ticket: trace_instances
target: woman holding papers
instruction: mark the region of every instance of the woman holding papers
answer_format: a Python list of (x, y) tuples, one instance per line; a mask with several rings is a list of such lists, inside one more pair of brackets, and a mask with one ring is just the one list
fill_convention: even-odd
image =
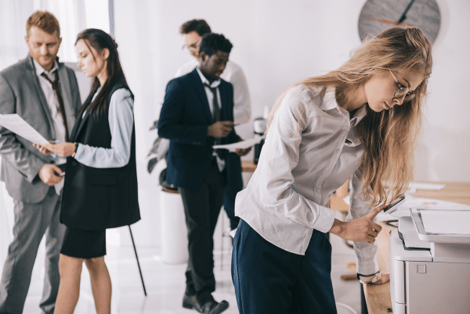
[(69, 143), (49, 144), (43, 146), (35, 145), (44, 153), (54, 153), (67, 158), (65, 182), (61, 210), (61, 222), (67, 226), (59, 264), (61, 278), (55, 313), (73, 313), (79, 296), (81, 272), (83, 261), (89, 270), (96, 309), (98, 313), (110, 313), (111, 301), (111, 281), (104, 259), (106, 252), (106, 229), (133, 224), (140, 219), (137, 191), (137, 183), (135, 153), (135, 137), (133, 113), (133, 95), (128, 86), (120, 64), (116, 43), (107, 33), (97, 29), (87, 29), (79, 34), (76, 43), (79, 60), (78, 65), (86, 75), (94, 78), (90, 94), (78, 113), (76, 122)]
[[(413, 177), (413, 156), (416, 139), (421, 123), (422, 109), (432, 65), (430, 42), (419, 29), (393, 27), (366, 42), (338, 69), (317, 77), (311, 77), (292, 86), (279, 98), (271, 114), (267, 135), (258, 166), (246, 188), (236, 196), (236, 213), (241, 219), (234, 241), (232, 261), (232, 275), (240, 313), (337, 313), (330, 276), (331, 266), (331, 247), (328, 236), (329, 232), (354, 242), (357, 256), (357, 273), (362, 282), (383, 283), (389, 280), (389, 274), (380, 274), (377, 263), (375, 239), (382, 228), (372, 220), (383, 208), (389, 198), (393, 199), (405, 190)], [(351, 212), (346, 222), (336, 220), (334, 211), (328, 207), (329, 196), (351, 176)]]

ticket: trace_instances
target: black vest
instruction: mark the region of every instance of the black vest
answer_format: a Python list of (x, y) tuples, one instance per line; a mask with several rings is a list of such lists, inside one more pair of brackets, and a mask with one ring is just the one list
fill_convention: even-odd
[[(123, 226), (132, 224), (140, 220), (140, 213), (138, 199), (135, 149), (135, 124), (132, 132), (130, 160), (126, 166), (119, 168), (94, 168), (83, 165), (71, 157), (67, 158), (65, 181), (62, 198), (60, 221), (71, 229), (92, 230), (98, 230)], [(70, 141), (95, 147), (111, 148), (111, 135), (108, 117), (111, 96), (117, 89), (124, 88), (129, 89), (125, 81), (117, 81), (113, 86), (106, 101), (106, 106), (101, 113), (89, 113), (83, 118), (83, 114), (92, 101), (90, 96), (80, 111), (71, 134)]]

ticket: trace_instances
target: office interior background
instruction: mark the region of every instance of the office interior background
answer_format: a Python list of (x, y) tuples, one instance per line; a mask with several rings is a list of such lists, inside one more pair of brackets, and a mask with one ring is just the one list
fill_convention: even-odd
[[(243, 67), (249, 86), (252, 102), (252, 121), (236, 129), (243, 138), (253, 137), (252, 122), (256, 117), (261, 117), (266, 106), (272, 106), (278, 96), (292, 84), (307, 77), (322, 74), (341, 65), (361, 43), (358, 32), (358, 18), (366, 0), (295, 0), (291, 1), (277, 0), (177, 0), (0, 0), (0, 70), (24, 58), (28, 51), (24, 41), (26, 20), (36, 10), (47, 10), (53, 13), (60, 22), (63, 41), (59, 53), (60, 61), (76, 63), (77, 59), (74, 44), (78, 32), (86, 28), (100, 28), (114, 35), (128, 82), (135, 95), (135, 111), (139, 192), (142, 220), (132, 227), (137, 248), (160, 248), (162, 243), (160, 203), (157, 174), (147, 172), (147, 154), (157, 134), (149, 128), (158, 117), (167, 82), (174, 77), (177, 68), (193, 57), (181, 49), (183, 42), (179, 30), (181, 23), (194, 18), (206, 19), (214, 32), (223, 34), (235, 45), (229, 58)], [(441, 14), (441, 21), (439, 33), (433, 45), (433, 72), (430, 79), (423, 128), (416, 154), (415, 180), (444, 181), (470, 181), (470, 103), (469, 99), (470, 77), (470, 2), (466, 0), (436, 0)], [(2, 265), (12, 236), (13, 216), (12, 201), (1, 182), (0, 187), (0, 265)], [(128, 230), (113, 230), (112, 245), (130, 247)], [(87, 84), (86, 79), (82, 75), (80, 84)], [(251, 154), (244, 158), (253, 158)]]

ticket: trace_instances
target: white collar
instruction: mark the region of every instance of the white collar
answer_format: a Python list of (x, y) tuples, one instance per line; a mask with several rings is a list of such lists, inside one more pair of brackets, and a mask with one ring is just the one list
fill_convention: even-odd
[(341, 111), (339, 106), (337, 103), (335, 96), (335, 89), (327, 89), (323, 98), (322, 101), (321, 109), (323, 110), (327, 110), (338, 109)]
[(357, 109), (353, 116), (350, 120), (350, 123), (355, 125), (353, 126), (356, 126), (365, 116), (367, 111), (366, 108), (367, 104), (364, 104), (364, 105)]
[(212, 82), (212, 84), (210, 83), (202, 73), (199, 68), (200, 67), (196, 67), (198, 73), (200, 77), (203, 84), (207, 84), (208, 85), (212, 88), (215, 88), (219, 86), (221, 81), (220, 78)]
[(349, 116), (349, 112), (345, 109), (339, 106), (336, 100), (335, 95), (335, 89), (327, 89), (327, 90), (323, 98), (322, 104), (321, 107), (322, 110), (331, 110), (336, 108), (337, 109), (344, 113), (348, 113), (348, 116), (350, 120), (350, 123), (355, 125), (353, 126), (356, 126), (363, 119), (366, 114), (366, 108), (367, 104), (364, 105), (357, 109), (352, 117)]
[(39, 77), (42, 73), (46, 73), (47, 75), (51, 74), (56, 70), (58, 70), (58, 64), (56, 60), (55, 59), (54, 64), (51, 70), (50, 71), (46, 71), (37, 61), (33, 59), (34, 66), (35, 66), (36, 73)]

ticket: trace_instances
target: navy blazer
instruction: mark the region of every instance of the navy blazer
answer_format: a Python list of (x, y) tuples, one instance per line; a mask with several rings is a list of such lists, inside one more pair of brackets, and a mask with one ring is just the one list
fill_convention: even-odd
[[(208, 125), (214, 124), (204, 86), (196, 69), (181, 77), (175, 78), (168, 83), (158, 125), (158, 132), (159, 136), (170, 140), (166, 177), (167, 183), (183, 188), (196, 189), (200, 187), (209, 170), (213, 154), (213, 147), (215, 138), (207, 136)], [(219, 90), (221, 98), (221, 121), (233, 121), (233, 85), (221, 79)], [(240, 137), (232, 130), (227, 137), (220, 139), (223, 145), (240, 141)], [(225, 159), (228, 153), (227, 149), (222, 151), (221, 157)]]

